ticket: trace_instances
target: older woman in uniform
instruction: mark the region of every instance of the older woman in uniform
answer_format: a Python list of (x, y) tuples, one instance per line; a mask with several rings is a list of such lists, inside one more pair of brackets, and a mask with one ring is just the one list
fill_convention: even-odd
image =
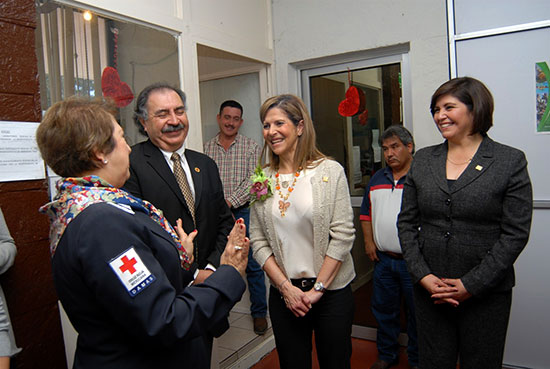
[(123, 131), (114, 118), (110, 106), (100, 101), (71, 98), (54, 105), (48, 110), (37, 131), (37, 142), (44, 160), (55, 172), (63, 177), (57, 184), (58, 193), (54, 200), (41, 208), (51, 219), (50, 245), (54, 283), (59, 297), (78, 335), (74, 368), (144, 368), (210, 368), (210, 337), (222, 327), (230, 309), (240, 299), (245, 287), (242, 277), (247, 264), (248, 242), (242, 220), (237, 221), (231, 233), (219, 269), (202, 284), (189, 286), (193, 276), (188, 270), (192, 259), (192, 242), (196, 232), (186, 235), (178, 221), (177, 232), (166, 220), (160, 210), (120, 189), (129, 176), (129, 154), (131, 150), (125, 141)]

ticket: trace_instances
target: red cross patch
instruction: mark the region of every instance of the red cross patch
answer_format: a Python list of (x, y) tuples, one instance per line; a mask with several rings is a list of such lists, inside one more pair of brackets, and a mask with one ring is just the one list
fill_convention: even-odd
[(131, 275), (132, 274), (136, 272), (136, 270), (134, 267), (134, 266), (137, 262), (135, 258), (130, 259), (129, 260), (127, 256), (123, 256), (121, 259), (122, 263), (123, 263), (121, 267), (119, 268), (122, 272), (129, 271)]
[(124, 286), (127, 290), (130, 296), (134, 297), (151, 284), (156, 278), (147, 268), (133, 247), (132, 247), (113, 259), (109, 263), (110, 266)]

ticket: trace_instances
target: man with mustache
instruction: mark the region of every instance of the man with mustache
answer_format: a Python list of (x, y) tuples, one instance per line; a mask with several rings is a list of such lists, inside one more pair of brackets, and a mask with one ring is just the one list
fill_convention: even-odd
[(378, 323), (377, 336), (378, 359), (370, 369), (385, 369), (397, 364), (399, 352), (399, 344), (401, 300), (403, 296), (406, 301), (408, 345), (407, 352), (410, 368), (418, 368), (418, 350), (413, 298), (412, 281), (403, 258), (397, 230), (397, 218), (400, 211), (404, 183), (413, 159), (414, 147), (413, 137), (407, 129), (399, 125), (392, 125), (383, 132), (380, 139), (384, 157), (387, 166), (374, 174), (366, 188), (360, 213), (361, 224), (364, 236), (365, 250), (369, 258), (375, 262), (373, 277), (372, 311)]
[[(261, 153), (261, 147), (253, 140), (240, 134), (239, 130), (243, 122), (243, 106), (235, 100), (227, 100), (221, 104), (217, 120), (219, 128), (219, 133), (204, 145), (204, 152), (216, 162), (220, 171), (220, 175), (224, 188), (225, 199), (236, 220), (243, 217), (248, 232), (250, 214), (249, 203), (250, 195), (249, 191), (250, 185), (250, 178), (254, 171)], [(265, 334), (268, 326), (266, 318), (267, 310), (265, 279), (264, 273), (260, 266), (253, 258), (251, 249), (246, 270), (250, 298), (254, 332), (259, 335)]]
[[(186, 112), (186, 96), (182, 91), (167, 84), (159, 83), (146, 87), (138, 96), (134, 113), (134, 120), (142, 133), (147, 135), (149, 139), (133, 146), (130, 156), (130, 177), (123, 187), (135, 196), (151, 202), (154, 206), (163, 211), (166, 218), (174, 226), (178, 218), (182, 219), (184, 229), (187, 234), (198, 229), (194, 250), (195, 261), (192, 266), (195, 284), (203, 282), (219, 265), (220, 257), (227, 242), (227, 237), (234, 223), (233, 218), (224, 198), (223, 189), (218, 170), (214, 161), (204, 154), (185, 148), (184, 142), (188, 134), (189, 124)], [(228, 325), (213, 334), (221, 334)]]

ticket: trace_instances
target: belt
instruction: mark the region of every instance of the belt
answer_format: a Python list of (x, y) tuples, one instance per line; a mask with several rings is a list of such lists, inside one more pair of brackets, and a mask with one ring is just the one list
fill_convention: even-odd
[(315, 284), (316, 278), (304, 278), (300, 279), (291, 279), (291, 283), (295, 286), (303, 290), (304, 291), (310, 290), (313, 286)]
[(381, 253), (382, 253), (393, 259), (402, 260), (403, 260), (403, 256), (402, 254), (389, 251), (381, 251)]

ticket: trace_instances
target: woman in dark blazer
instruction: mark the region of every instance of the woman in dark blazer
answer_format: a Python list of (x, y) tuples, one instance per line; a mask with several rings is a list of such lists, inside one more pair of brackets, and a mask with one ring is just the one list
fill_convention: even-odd
[(446, 142), (418, 151), (406, 180), (398, 226), (402, 250), (414, 283), (414, 287), (421, 368), (454, 369), (459, 358), (461, 368), (501, 368), (512, 297), (512, 288), (515, 284), (513, 264), (528, 241), (532, 211), (532, 191), (524, 152), (493, 141), (486, 134), (492, 125), (493, 99), (488, 89), (479, 80), (465, 77), (450, 80), (438, 88), (432, 97), (430, 108), (435, 122)]

